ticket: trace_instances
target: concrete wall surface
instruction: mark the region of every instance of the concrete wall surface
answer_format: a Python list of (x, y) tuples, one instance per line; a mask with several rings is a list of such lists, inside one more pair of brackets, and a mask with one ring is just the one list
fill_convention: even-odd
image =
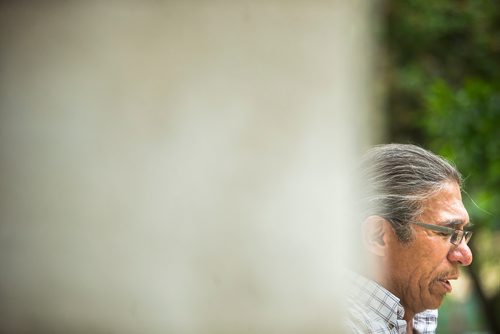
[(339, 333), (340, 327), (343, 263), (349, 260), (349, 227), (355, 189), (351, 172), (356, 154), (369, 142), (366, 120), (372, 109), (370, 99), (370, 13), (368, 1), (3, 1), (0, 7), (0, 332), (10, 333)]

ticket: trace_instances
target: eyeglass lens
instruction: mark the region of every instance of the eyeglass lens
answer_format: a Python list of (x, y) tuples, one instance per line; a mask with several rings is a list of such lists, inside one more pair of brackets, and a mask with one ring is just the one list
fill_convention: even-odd
[(451, 243), (458, 246), (462, 241), (465, 237), (465, 243), (468, 243), (472, 235), (472, 232), (468, 231), (459, 230), (455, 230), (450, 239)]

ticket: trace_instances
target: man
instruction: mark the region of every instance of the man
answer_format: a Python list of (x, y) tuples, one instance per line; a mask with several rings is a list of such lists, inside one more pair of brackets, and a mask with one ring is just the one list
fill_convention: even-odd
[(355, 333), (434, 333), (437, 325), (437, 310), (446, 294), (452, 291), (451, 281), (459, 278), (459, 266), (468, 266), (472, 261), (472, 254), (467, 244), (471, 236), (468, 214), (462, 202), (460, 189), (461, 177), (458, 171), (441, 157), (414, 145), (390, 144), (376, 147), (369, 151), (363, 163), (363, 172), (366, 184), (362, 205), (365, 209), (361, 231), (364, 255), (373, 270), (359, 269), (349, 275), (352, 286), (349, 295), (349, 329)]

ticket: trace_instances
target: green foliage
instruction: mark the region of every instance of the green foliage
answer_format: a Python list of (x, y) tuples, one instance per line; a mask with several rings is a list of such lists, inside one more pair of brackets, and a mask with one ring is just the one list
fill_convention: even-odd
[(426, 108), (421, 126), (425, 129), (428, 145), (457, 164), (465, 177), (465, 189), (477, 205), (469, 205), (472, 218), (480, 224), (486, 224), (493, 228), (500, 229), (500, 89), (491, 83), (480, 80), (466, 80), (461, 88), (454, 89), (443, 80), (436, 80), (429, 88), (425, 96)]
[(385, 38), (388, 58), (387, 62), (388, 108), (389, 118), (397, 122), (390, 127), (391, 138), (401, 141), (412, 141), (425, 142), (423, 130), (418, 123), (425, 105), (425, 98), (437, 81), (441, 80), (454, 90), (463, 87), (466, 81), (476, 78), (487, 84), (494, 82), (498, 83), (500, 79), (500, 6), (497, 1), (475, 0), (463, 1), (441, 0), (434, 1), (418, 0), (389, 0), (386, 5), (386, 30)]

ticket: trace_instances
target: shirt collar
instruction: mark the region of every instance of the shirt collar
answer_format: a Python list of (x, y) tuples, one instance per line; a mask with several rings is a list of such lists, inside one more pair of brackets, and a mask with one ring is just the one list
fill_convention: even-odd
[(349, 297), (355, 300), (363, 305), (388, 323), (389, 327), (406, 328), (406, 322), (403, 318), (404, 314), (404, 309), (400, 303), (400, 299), (379, 284), (360, 275), (352, 272), (347, 275), (352, 288)]

